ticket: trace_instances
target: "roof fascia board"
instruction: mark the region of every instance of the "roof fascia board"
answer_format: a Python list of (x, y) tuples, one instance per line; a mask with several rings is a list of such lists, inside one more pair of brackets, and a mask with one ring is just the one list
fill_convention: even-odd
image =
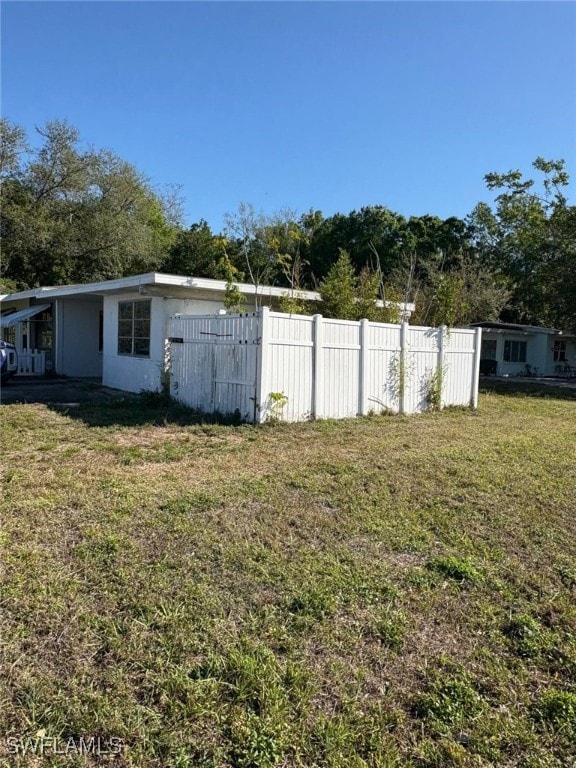
[(492, 333), (497, 334), (504, 334), (520, 336), (534, 336), (538, 334), (533, 331), (519, 329), (515, 330), (509, 329), (485, 328), (481, 327), (483, 335)]

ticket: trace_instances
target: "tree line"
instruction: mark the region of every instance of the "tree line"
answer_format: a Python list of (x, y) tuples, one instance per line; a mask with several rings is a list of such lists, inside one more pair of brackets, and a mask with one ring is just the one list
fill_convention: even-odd
[(497, 320), (552, 326), (576, 333), (576, 207), (568, 204), (569, 179), (563, 161), (534, 160), (533, 167), (539, 179), (527, 179), (518, 171), (486, 174), (487, 189), (497, 192), (494, 204), (479, 203), (465, 218), (432, 216), (406, 217), (381, 205), (366, 206), (357, 211), (325, 217), (318, 209), (299, 215), (288, 209), (265, 215), (246, 202), (225, 216), (223, 232), (214, 232), (204, 219), (185, 227), (182, 220), (182, 202), (177, 188), (155, 189), (140, 171), (108, 150), (84, 148), (77, 130), (64, 121), (53, 121), (38, 129), (39, 141), (32, 147), (23, 128), (3, 118), (0, 123), (1, 259), (0, 263), (1, 292), (51, 285), (96, 281), (152, 271), (226, 279), (228, 305), (237, 307), (242, 298), (234, 286), (238, 281), (286, 287), (285, 308), (291, 311), (312, 311), (299, 298), (298, 289), (319, 289), (325, 316), (393, 320), (385, 304), (374, 300), (414, 301), (417, 309), (411, 321), (428, 325), (465, 325), (471, 322)]

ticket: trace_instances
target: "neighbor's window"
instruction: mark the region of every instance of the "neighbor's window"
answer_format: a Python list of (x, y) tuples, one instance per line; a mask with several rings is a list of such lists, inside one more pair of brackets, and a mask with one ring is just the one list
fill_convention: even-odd
[(566, 362), (566, 341), (554, 341), (553, 356), (554, 361), (559, 362)]
[(119, 302), (118, 323), (118, 354), (146, 357), (150, 356), (150, 332), (151, 300), (138, 300), (136, 301), (125, 301)]
[(527, 342), (523, 341), (518, 341), (506, 340), (504, 346), (504, 361), (509, 362), (514, 362), (525, 363), (526, 361)]
[(486, 359), (496, 359), (497, 348), (497, 344), (496, 340), (489, 340), (487, 339), (482, 341), (481, 350), (481, 358)]

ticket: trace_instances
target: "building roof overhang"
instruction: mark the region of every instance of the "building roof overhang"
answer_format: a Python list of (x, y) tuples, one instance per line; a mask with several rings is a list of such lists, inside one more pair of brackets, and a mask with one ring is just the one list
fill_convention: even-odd
[[(90, 283), (38, 288), (1, 296), (0, 301), (5, 302), (27, 299), (46, 300), (87, 296), (103, 296), (117, 293), (136, 292), (142, 295), (149, 295), (179, 298), (202, 298), (211, 299), (223, 297), (226, 291), (226, 281), (207, 278), (189, 277), (152, 272), (143, 274), (115, 279)], [(236, 283), (240, 292), (247, 297), (257, 296), (261, 298), (278, 298), (293, 296), (306, 301), (317, 301), (321, 298), (319, 292), (307, 290), (294, 290), (284, 287)], [(414, 312), (415, 304), (406, 302), (401, 305), (406, 314)], [(395, 302), (384, 302), (387, 306)]]
[(50, 304), (36, 304), (24, 309), (0, 316), (0, 327), (5, 328), (12, 327), (18, 323), (26, 321), (49, 308)]

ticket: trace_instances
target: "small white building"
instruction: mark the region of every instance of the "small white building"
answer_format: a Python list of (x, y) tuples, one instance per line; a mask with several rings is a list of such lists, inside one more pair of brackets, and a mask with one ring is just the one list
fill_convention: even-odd
[(534, 376), (576, 376), (576, 336), (564, 333), (557, 329), (526, 325), (495, 322), (474, 323), (471, 327), (482, 328), (482, 341), (480, 371), (484, 375), (515, 376), (525, 375)]
[[(226, 281), (153, 273), (148, 273), (117, 279), (85, 284), (37, 288), (0, 297), (0, 329), (4, 340), (14, 343), (18, 351), (21, 374), (39, 374), (50, 372), (73, 377), (101, 378), (104, 385), (126, 391), (137, 392), (144, 390), (158, 391), (162, 385), (166, 362), (166, 348), (170, 317), (176, 314), (197, 315), (216, 314), (225, 308)], [(280, 299), (290, 294), (289, 289), (269, 286), (258, 286), (258, 304), (275, 307)], [(246, 302), (246, 311), (254, 311), (256, 303), (256, 286), (239, 282), (238, 287)], [(308, 301), (319, 301), (320, 295), (312, 291), (297, 291), (298, 298)], [(404, 319), (409, 319), (414, 304), (405, 304), (401, 309)]]

